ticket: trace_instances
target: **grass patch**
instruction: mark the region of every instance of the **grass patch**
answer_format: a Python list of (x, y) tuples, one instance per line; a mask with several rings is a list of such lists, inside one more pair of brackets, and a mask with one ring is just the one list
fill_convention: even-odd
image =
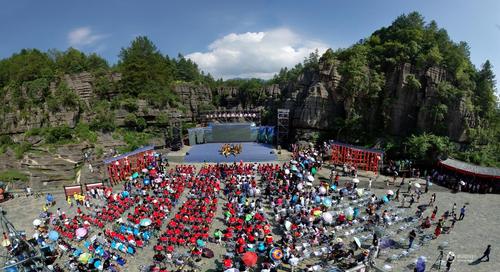
[(21, 181), (25, 182), (28, 181), (28, 176), (25, 174), (16, 170), (8, 170), (0, 172), (0, 181), (10, 182), (17, 181)]

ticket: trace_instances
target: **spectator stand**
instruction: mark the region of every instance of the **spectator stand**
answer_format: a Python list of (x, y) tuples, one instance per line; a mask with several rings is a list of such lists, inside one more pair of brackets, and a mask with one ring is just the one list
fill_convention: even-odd
[(64, 190), (65, 196), (66, 198), (70, 196), (72, 196), (76, 193), (77, 194), (83, 194), (83, 190), (82, 185), (66, 185), (68, 186), (64, 186)]
[(140, 172), (154, 159), (153, 154), (154, 150), (154, 146), (150, 145), (135, 150), (118, 156), (106, 159), (103, 161), (106, 166), (109, 178), (110, 184), (114, 185), (127, 178), (136, 172)]
[(332, 141), (330, 142), (331, 148), (331, 160), (333, 164), (337, 165), (341, 165), (346, 164), (365, 171), (371, 171), (377, 174), (379, 170), (379, 162), (383, 161), (383, 157), (384, 153), (382, 150), (371, 149), (350, 145), (343, 143)]

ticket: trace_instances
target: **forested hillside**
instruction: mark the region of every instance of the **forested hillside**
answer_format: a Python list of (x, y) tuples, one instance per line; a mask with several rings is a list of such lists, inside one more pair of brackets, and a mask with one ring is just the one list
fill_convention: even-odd
[(470, 60), (470, 49), (466, 42), (455, 42), (433, 21), (426, 23), (419, 13), (411, 13), (398, 17), (390, 26), (382, 28), (348, 48), (327, 51), (321, 55), (315, 53), (294, 67), (284, 68), (271, 80), (249, 79), (220, 80), (202, 72), (195, 63), (181, 55), (174, 57), (163, 55), (147, 37), (138, 37), (119, 52), (119, 61), (112, 65), (96, 54), (85, 54), (71, 47), (65, 51), (50, 50), (45, 52), (35, 49), (23, 49), (10, 57), (0, 61), (0, 97), (4, 103), (0, 104), (0, 153), (11, 152), (19, 159), (38, 149), (85, 142), (102, 155), (101, 139), (107, 135), (123, 142), (122, 151), (133, 149), (154, 139), (163, 137), (168, 127), (168, 115), (174, 111), (184, 114), (186, 127), (195, 125), (197, 114), (205, 110), (243, 108), (262, 109), (265, 123), (274, 124), (275, 112), (277, 108), (290, 108), (292, 115), (292, 132), (294, 139), (335, 139), (353, 144), (385, 148), (389, 156), (396, 158), (409, 157), (429, 163), (439, 156), (449, 155), (478, 164), (500, 166), (500, 117), (491, 62), (486, 60), (481, 67), (475, 67)]

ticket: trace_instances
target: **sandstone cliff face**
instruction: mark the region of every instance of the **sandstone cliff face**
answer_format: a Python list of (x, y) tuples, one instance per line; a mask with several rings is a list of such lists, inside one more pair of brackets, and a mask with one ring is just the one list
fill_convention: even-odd
[[(399, 65), (388, 80), (385, 95), (390, 98), (391, 102), (389, 106), (390, 117), (389, 130), (392, 135), (405, 136), (415, 132), (432, 131), (436, 125), (435, 114), (431, 111), (439, 102), (437, 91), (438, 84), (447, 79), (447, 73), (444, 69), (437, 67), (431, 67), (424, 71), (420, 71), (412, 67), (409, 63)], [(446, 133), (452, 140), (460, 142), (466, 140), (465, 131), (467, 127), (472, 127), (471, 117), (471, 113), (466, 110), (464, 98), (457, 102), (452, 99), (446, 102), (447, 110), (445, 121), (440, 121), (438, 124), (443, 126)], [(418, 79), (422, 86), (419, 90), (411, 90), (407, 88), (407, 77), (412, 74)]]

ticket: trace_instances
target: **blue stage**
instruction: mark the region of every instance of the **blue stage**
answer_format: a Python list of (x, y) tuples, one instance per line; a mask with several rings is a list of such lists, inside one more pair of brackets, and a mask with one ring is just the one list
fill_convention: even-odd
[(252, 142), (236, 143), (237, 144), (242, 144), (242, 150), (240, 154), (235, 156), (230, 155), (227, 158), (219, 153), (222, 143), (209, 143), (196, 145), (192, 146), (188, 152), (189, 154), (184, 157), (184, 162), (188, 163), (203, 162), (213, 162), (211, 163), (227, 162), (231, 163), (236, 161), (237, 163), (241, 160), (245, 162), (258, 162), (277, 161), (277, 154), (270, 154), (273, 150), (273, 146), (271, 145)]

